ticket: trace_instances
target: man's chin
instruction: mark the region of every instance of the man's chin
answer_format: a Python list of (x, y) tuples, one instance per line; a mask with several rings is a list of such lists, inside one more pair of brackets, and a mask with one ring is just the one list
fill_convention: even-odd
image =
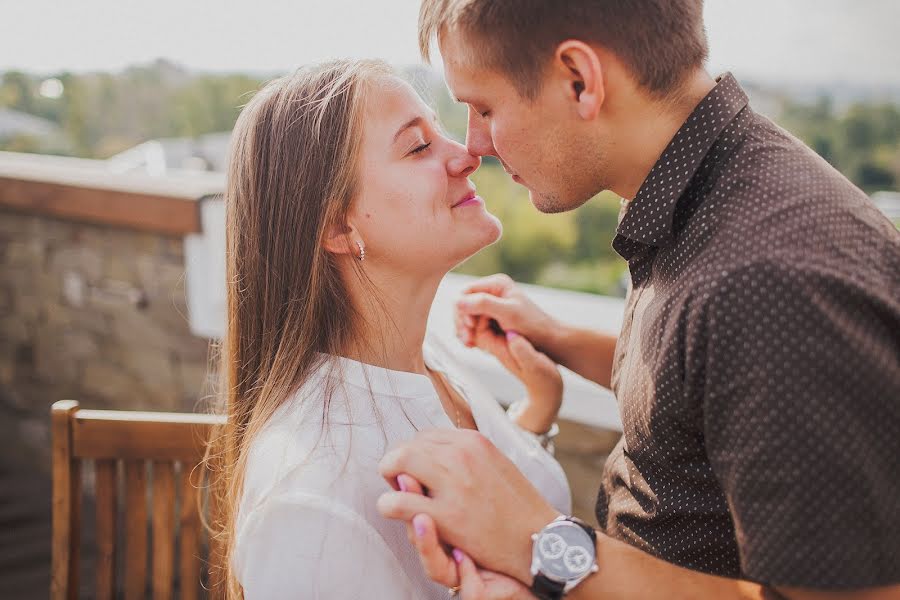
[(588, 194), (587, 197), (567, 195), (545, 192), (537, 192), (529, 188), (529, 196), (532, 203), (538, 211), (547, 214), (553, 214), (565, 212), (573, 210), (581, 206), (594, 196)]
[(567, 205), (559, 199), (559, 195), (537, 192), (533, 190), (529, 189), (529, 196), (532, 203), (538, 211), (547, 214), (552, 214), (565, 212), (574, 208)]

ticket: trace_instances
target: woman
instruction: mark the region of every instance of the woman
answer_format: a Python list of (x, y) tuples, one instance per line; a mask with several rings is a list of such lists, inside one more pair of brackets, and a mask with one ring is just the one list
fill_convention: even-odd
[(382, 519), (375, 508), (377, 498), (388, 489), (376, 467), (389, 445), (425, 428), (477, 428), (503, 450), (561, 512), (569, 513), (570, 493), (562, 470), (536, 438), (553, 424), (563, 389), (555, 364), (520, 337), (500, 335), (485, 325), (479, 328), (478, 344), (494, 353), (523, 380), (529, 396), (513, 422), (479, 385), (456, 367), (446, 347), (426, 334), (426, 320), (439, 283), (448, 270), (499, 238), (502, 229), (467, 180), (480, 162), (440, 130), (434, 116), (412, 89), (380, 62), (340, 61), (302, 70), (267, 85), (244, 109), (234, 129), (227, 190), (227, 329), (221, 352), (227, 426), (213, 441), (209, 464), (216, 466), (221, 518), (215, 535), (225, 550), (221, 560), (232, 598), (445, 598), (448, 590), (429, 581), (402, 524)]

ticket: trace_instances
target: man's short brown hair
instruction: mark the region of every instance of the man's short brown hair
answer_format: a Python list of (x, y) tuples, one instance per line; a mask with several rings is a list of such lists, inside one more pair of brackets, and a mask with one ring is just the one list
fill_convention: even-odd
[(428, 61), (431, 41), (447, 29), (463, 32), (483, 65), (494, 68), (508, 76), (522, 96), (533, 99), (538, 93), (543, 70), (559, 43), (569, 38), (601, 45), (616, 55), (630, 70), (639, 84), (658, 98), (677, 91), (689, 70), (703, 65), (708, 51), (702, 16), (703, 0), (422, 0), (419, 21), (419, 44), (423, 57)]

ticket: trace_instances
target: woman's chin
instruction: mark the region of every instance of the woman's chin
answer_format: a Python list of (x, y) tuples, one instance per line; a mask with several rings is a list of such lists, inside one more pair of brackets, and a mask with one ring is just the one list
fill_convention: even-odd
[(487, 213), (487, 217), (481, 225), (476, 229), (469, 229), (472, 235), (468, 236), (467, 243), (463, 246), (458, 247), (458, 252), (455, 257), (456, 266), (499, 240), (502, 235), (502, 226), (499, 220), (491, 214)]

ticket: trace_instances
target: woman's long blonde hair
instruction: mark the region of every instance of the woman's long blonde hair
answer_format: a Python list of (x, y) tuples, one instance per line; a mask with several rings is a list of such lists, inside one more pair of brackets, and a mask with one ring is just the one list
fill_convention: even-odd
[(244, 597), (230, 566), (236, 521), (250, 443), (277, 408), (297, 390), (318, 366), (320, 354), (340, 355), (362, 318), (350, 302), (334, 256), (322, 248), (328, 229), (344, 223), (358, 184), (356, 176), (367, 93), (374, 79), (391, 73), (390, 68), (378, 61), (336, 61), (302, 69), (267, 84), (244, 108), (234, 128), (225, 197), (226, 211), (227, 323), (217, 354), (221, 384), (219, 412), (227, 416), (226, 424), (213, 433), (204, 461), (209, 475), (209, 495), (213, 517), (208, 523), (211, 538), (210, 585), (223, 588), (230, 600)]

